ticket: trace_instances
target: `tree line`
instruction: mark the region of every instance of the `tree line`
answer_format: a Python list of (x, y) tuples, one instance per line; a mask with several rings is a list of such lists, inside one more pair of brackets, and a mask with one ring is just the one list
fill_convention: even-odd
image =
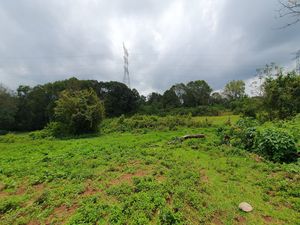
[(263, 84), (259, 87), (262, 91), (261, 96), (250, 97), (245, 94), (245, 83), (240, 80), (230, 81), (224, 88), (222, 92), (213, 92), (212, 88), (203, 80), (191, 81), (186, 84), (180, 83), (172, 86), (162, 94), (154, 92), (146, 96), (140, 95), (137, 90), (128, 88), (125, 84), (113, 81), (109, 82), (99, 82), (95, 80), (79, 80), (75, 78), (39, 85), (32, 87), (22, 85), (14, 92), (0, 84), (0, 130), (29, 131), (42, 129), (52, 121), (68, 121), (68, 125), (70, 130), (77, 126), (86, 127), (87, 130), (95, 130), (94, 116), (97, 121), (101, 121), (105, 114), (106, 117), (114, 117), (122, 115), (132, 115), (136, 113), (166, 115), (171, 113), (180, 114), (191, 113), (194, 115), (200, 115), (217, 114), (221, 111), (228, 110), (243, 114), (247, 116), (258, 117), (266, 120), (279, 118), (282, 119), (292, 116), (300, 112), (300, 78), (295, 72), (291, 72), (284, 74), (281, 70), (273, 76), (269, 73), (265, 75)]

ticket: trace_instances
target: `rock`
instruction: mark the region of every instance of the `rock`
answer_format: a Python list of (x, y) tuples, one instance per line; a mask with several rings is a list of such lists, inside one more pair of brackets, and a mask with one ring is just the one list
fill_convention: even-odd
[(246, 202), (243, 202), (239, 204), (239, 209), (240, 209), (245, 212), (250, 212), (254, 209), (253, 208), (250, 204)]

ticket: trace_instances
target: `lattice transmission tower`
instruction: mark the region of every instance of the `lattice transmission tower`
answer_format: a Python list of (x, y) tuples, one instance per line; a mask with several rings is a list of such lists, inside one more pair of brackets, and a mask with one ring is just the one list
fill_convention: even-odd
[(124, 43), (123, 42), (124, 57), (123, 55), (124, 59), (124, 70), (123, 83), (127, 85), (130, 89), (130, 83), (129, 68), (129, 59), (128, 61), (129, 56), (128, 51)]

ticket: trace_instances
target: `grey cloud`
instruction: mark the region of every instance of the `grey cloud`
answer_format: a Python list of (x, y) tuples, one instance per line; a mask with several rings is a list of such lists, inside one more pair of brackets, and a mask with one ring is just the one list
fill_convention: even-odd
[(123, 70), (122, 59), (122, 44), (124, 40), (130, 52), (130, 73), (133, 87), (144, 93), (152, 91), (162, 91), (176, 83), (199, 79), (205, 79), (214, 89), (220, 89), (228, 81), (234, 79), (248, 79), (252, 77), (256, 68), (273, 61), (283, 65), (290, 65), (292, 57), (290, 53), (300, 48), (300, 35), (299, 24), (285, 29), (277, 29), (288, 21), (276, 19), (276, 10), (279, 6), (277, 2), (273, 0), (236, 1), (232, 0), (192, 0), (188, 1), (130, 0), (126, 1), (116, 0), (107, 1), (101, 0), (55, 0), (49, 1), (27, 0), (1, 1), (0, 8), (0, 81), (13, 89), (22, 84), (33, 85), (75, 76), (82, 79), (113, 80), (122, 81)]

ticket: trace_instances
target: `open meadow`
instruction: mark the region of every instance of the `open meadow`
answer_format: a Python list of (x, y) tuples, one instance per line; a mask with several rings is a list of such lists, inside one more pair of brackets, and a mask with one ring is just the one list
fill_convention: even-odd
[(251, 1), (221, 0), (200, 1), (196, 0), (111, 0), (55, 0), (49, 1), (27, 0), (2, 0), (0, 4), (0, 119), (0, 225), (300, 225), (300, 0), (255, 0)]
[[(69, 139), (41, 138), (38, 133), (10, 134), (0, 137), (0, 225), (17, 224), (174, 224), (290, 224), (299, 224), (299, 212), (300, 208), (299, 195), (300, 188), (299, 163), (281, 164), (267, 161), (257, 155), (229, 145), (221, 144), (217, 129), (228, 126), (238, 120), (238, 116), (224, 116), (220, 117), (191, 118), (200, 123), (167, 127), (163, 125), (149, 128), (145, 124), (134, 122), (136, 128), (129, 132), (125, 129), (128, 124), (123, 118), (109, 120), (103, 125), (102, 134)], [(239, 202), (249, 202), (255, 209), (247, 214), (238, 209)], [(179, 137), (188, 134), (199, 134), (204, 134), (206, 138), (181, 141)], [(124, 124), (124, 130), (113, 129), (116, 124)], [(299, 129), (299, 120), (288, 124)]]

